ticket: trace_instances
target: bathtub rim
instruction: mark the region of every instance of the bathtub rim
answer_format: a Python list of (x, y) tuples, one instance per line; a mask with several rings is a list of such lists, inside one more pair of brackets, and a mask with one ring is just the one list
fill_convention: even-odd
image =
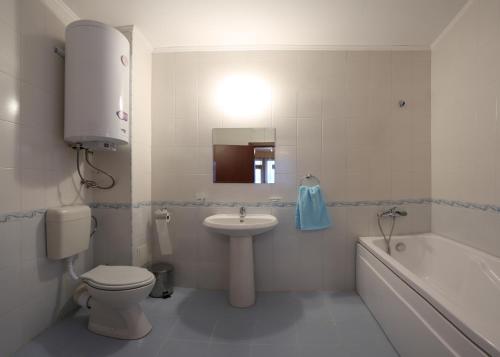
[[(380, 236), (367, 236), (363, 237), (359, 237), (357, 243), (362, 246), (425, 300), (439, 313), (464, 335), (468, 339), (476, 346), (487, 354), (493, 356), (500, 356), (500, 344), (496, 344), (483, 334), (473, 329), (457, 316), (457, 313), (450, 308), (457, 307), (438, 291), (431, 286), (395, 259), (391, 257), (382, 249), (375, 244), (375, 241), (380, 241), (384, 238)], [(420, 237), (443, 240), (448, 244), (452, 244), (458, 246), (462, 249), (483, 256), (491, 257), (496, 260), (500, 258), (445, 237), (432, 233), (422, 233), (420, 234), (396, 235), (392, 239), (404, 240), (407, 239), (413, 239)]]

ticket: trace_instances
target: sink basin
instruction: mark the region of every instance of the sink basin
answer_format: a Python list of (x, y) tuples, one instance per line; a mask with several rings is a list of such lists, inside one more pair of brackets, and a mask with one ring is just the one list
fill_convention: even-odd
[(278, 223), (278, 219), (272, 215), (266, 214), (248, 214), (242, 220), (238, 214), (218, 214), (206, 217), (202, 225), (215, 232), (228, 236), (230, 241), (229, 294), (229, 300), (232, 305), (238, 307), (247, 307), (252, 306), (255, 302), (254, 260), (253, 257), (253, 236), (272, 230)]
[(253, 214), (247, 215), (242, 221), (239, 215), (233, 214), (219, 214), (207, 217), (204, 221), (204, 226), (218, 233), (230, 236), (231, 237), (239, 237), (254, 236), (268, 231), (274, 228), (278, 223), (277, 217), (267, 214)]

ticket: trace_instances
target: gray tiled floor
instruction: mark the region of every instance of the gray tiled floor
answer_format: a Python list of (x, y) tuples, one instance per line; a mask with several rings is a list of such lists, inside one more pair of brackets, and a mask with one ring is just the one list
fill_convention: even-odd
[(226, 357), (285, 357), (382, 356), (398, 356), (376, 322), (358, 296), (354, 294), (310, 293), (259, 293), (256, 306), (248, 309), (237, 309), (228, 305), (225, 293), (177, 288), (171, 299), (148, 299), (142, 304), (153, 326), (153, 331), (144, 339), (137, 341), (121, 341), (96, 335), (86, 330), (87, 312), (82, 310), (49, 329), (18, 351), (16, 356), (34, 356), (38, 357), (55, 356), (67, 357), (76, 356), (111, 356)]

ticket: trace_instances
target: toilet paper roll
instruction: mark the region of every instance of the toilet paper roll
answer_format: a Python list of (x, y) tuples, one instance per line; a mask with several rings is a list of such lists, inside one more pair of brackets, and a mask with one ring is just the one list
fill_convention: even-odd
[(166, 209), (162, 209), (155, 212), (155, 224), (158, 242), (160, 250), (161, 255), (170, 255), (173, 253), (173, 249), (171, 240), (169, 232), (169, 228), (168, 225), (170, 221), (170, 215)]

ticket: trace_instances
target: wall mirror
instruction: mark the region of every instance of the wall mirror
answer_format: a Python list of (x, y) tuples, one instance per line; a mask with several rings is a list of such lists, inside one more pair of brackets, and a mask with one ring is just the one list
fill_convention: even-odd
[(268, 184), (275, 183), (275, 128), (217, 128), (212, 130), (213, 158), (213, 182), (218, 183), (243, 183)]

